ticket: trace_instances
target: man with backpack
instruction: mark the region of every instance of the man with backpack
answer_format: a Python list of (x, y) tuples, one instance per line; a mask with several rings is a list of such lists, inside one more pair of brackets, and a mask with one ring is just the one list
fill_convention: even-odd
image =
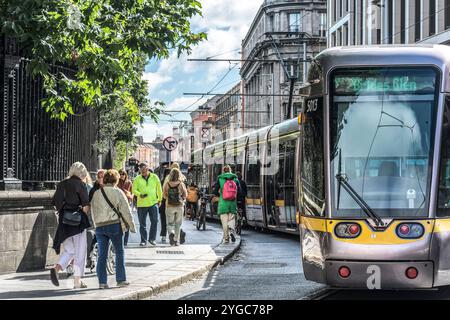
[(215, 195), (219, 196), (218, 213), (220, 217), (223, 229), (223, 243), (229, 243), (230, 237), (232, 242), (236, 241), (234, 233), (237, 208), (237, 198), (239, 186), (238, 177), (231, 172), (231, 167), (227, 165), (223, 169), (223, 173), (218, 177), (218, 181), (215, 186), (214, 193)]

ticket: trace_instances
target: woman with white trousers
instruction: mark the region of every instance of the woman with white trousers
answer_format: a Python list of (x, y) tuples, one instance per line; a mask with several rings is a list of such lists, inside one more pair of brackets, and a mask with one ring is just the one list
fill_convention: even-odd
[[(59, 183), (52, 202), (58, 211), (58, 225), (53, 244), (53, 249), (60, 255), (59, 262), (50, 271), (51, 281), (55, 286), (59, 286), (59, 281), (58, 272), (66, 269), (73, 259), (74, 262), (74, 288), (88, 288), (81, 280), (84, 275), (87, 251), (87, 242), (86, 229), (90, 227), (90, 223), (87, 215), (89, 208), (89, 198), (85, 182), (88, 176), (88, 172), (85, 166), (80, 162), (76, 162), (71, 167), (67, 178)], [(81, 220), (78, 225), (68, 224), (63, 220), (64, 211), (74, 212), (78, 211), (81, 216)], [(60, 254), (61, 243), (64, 251)]]

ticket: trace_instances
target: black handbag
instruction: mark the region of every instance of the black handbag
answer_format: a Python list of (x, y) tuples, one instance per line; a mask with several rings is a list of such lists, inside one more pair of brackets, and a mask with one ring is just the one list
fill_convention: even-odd
[(62, 223), (69, 226), (79, 226), (81, 223), (82, 217), (82, 213), (80, 209), (81, 208), (75, 209), (64, 209), (66, 196), (66, 190), (64, 185), (64, 202), (63, 206), (61, 210), (62, 216)]
[(82, 214), (79, 209), (75, 209), (77, 210), (64, 210), (62, 211), (63, 215), (62, 223), (66, 225), (73, 226), (79, 226), (81, 223), (82, 218)]

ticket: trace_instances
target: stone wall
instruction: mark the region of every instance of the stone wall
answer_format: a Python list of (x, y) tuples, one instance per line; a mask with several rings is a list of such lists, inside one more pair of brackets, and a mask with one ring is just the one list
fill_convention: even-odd
[(57, 260), (57, 256), (51, 247), (53, 243), (53, 238), (56, 230), (57, 222), (54, 209), (50, 202), (54, 191), (27, 192), (23, 191), (0, 191), (0, 273), (18, 272), (42, 270), (48, 265), (54, 264)]

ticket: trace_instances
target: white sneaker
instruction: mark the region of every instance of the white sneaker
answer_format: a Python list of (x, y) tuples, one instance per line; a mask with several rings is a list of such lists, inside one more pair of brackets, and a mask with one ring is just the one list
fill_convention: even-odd
[(161, 241), (162, 243), (166, 243), (166, 237), (162, 236), (164, 237), (161, 237)]

